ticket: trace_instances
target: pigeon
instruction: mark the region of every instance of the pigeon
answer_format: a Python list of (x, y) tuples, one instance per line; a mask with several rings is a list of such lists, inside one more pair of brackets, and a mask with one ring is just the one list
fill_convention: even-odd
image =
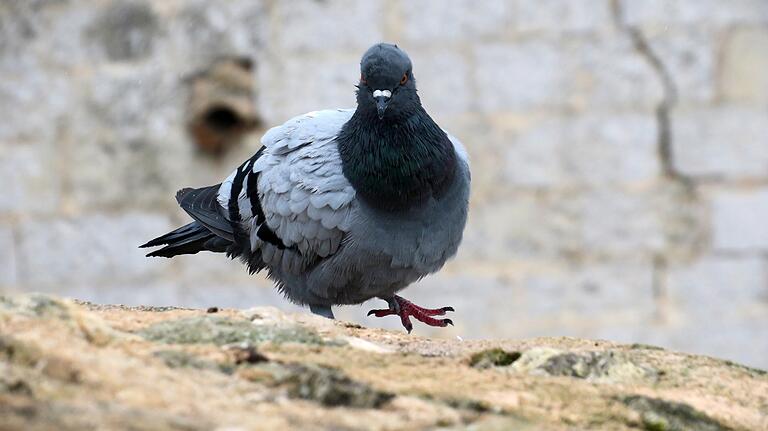
[(431, 309), (418, 306), (396, 294), (415, 281), (438, 271), (457, 251), (467, 219), (470, 184), (469, 158), (463, 144), (436, 124), (421, 104), (409, 56), (395, 44), (377, 43), (362, 55), (356, 93), (357, 109), (329, 109), (303, 114), (267, 131), (261, 139), (262, 147), (221, 183), (210, 187), (181, 189), (176, 196), (179, 205), (194, 221), (152, 240), (140, 247), (165, 246), (146, 255), (167, 257), (209, 251), (240, 259), (252, 274), (264, 270), (280, 292), (291, 302), (306, 306), (315, 314), (334, 319), (332, 306), (359, 304), (376, 297), (387, 302), (387, 308), (369, 311), (368, 316), (398, 316), (409, 334), (412, 329), (411, 317), (430, 326), (444, 327), (454, 322), (443, 317), (452, 307)]

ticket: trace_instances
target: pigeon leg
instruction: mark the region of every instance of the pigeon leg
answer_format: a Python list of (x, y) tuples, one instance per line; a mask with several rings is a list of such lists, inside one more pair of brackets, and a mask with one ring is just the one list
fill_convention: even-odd
[(449, 319), (436, 319), (431, 316), (441, 316), (450, 311), (454, 311), (453, 307), (444, 307), (436, 309), (431, 309), (420, 307), (405, 299), (395, 294), (393, 297), (384, 299), (389, 303), (389, 309), (379, 309), (369, 311), (368, 316), (373, 315), (376, 317), (382, 317), (390, 315), (397, 315), (401, 318), (401, 322), (407, 331), (410, 333), (412, 329), (412, 325), (410, 321), (410, 316), (430, 326), (441, 327), (445, 327), (454, 323)]
[(314, 314), (331, 319), (334, 319), (334, 315), (330, 306), (320, 305), (310, 305), (309, 307), (311, 312)]

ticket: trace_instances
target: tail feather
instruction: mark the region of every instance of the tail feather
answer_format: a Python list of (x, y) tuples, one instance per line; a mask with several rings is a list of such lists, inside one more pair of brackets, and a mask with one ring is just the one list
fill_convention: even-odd
[(196, 222), (192, 222), (173, 231), (151, 240), (138, 247), (144, 248), (170, 244), (173, 242), (183, 240), (191, 236), (198, 235), (200, 232), (199, 228), (202, 227)]
[(197, 221), (195, 221), (166, 234), (152, 240), (140, 246), (140, 248), (152, 247), (165, 245), (165, 247), (147, 254), (147, 257), (171, 257), (184, 254), (195, 254), (201, 251), (208, 251), (221, 252), (225, 250), (229, 241), (223, 240), (228, 243), (223, 245), (221, 239)]

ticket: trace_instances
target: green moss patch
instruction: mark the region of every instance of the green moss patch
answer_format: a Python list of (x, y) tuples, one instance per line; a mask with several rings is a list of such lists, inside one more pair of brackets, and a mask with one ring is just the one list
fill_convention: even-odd
[(469, 365), (475, 368), (485, 369), (494, 366), (508, 366), (512, 364), (521, 357), (521, 353), (516, 351), (510, 352), (504, 350), (500, 348), (494, 348), (492, 349), (484, 350), (476, 353), (471, 356), (469, 361)]
[(322, 340), (316, 332), (300, 326), (285, 327), (256, 325), (245, 319), (233, 319), (225, 317), (208, 315), (185, 318), (160, 322), (138, 331), (139, 335), (149, 340), (171, 344), (204, 344), (209, 343), (219, 345), (238, 343), (258, 343), (270, 341), (279, 343), (290, 342), (316, 344), (322, 344)]
[(686, 404), (668, 401), (660, 399), (637, 395), (622, 398), (622, 402), (632, 409), (640, 413), (642, 425), (646, 431), (686, 431), (690, 430), (705, 431), (726, 431), (732, 429), (723, 425), (701, 412)]
[(0, 335), (0, 359), (14, 364), (29, 367), (35, 366), (43, 356), (41, 351), (36, 347), (22, 342), (12, 337), (4, 335)]
[(215, 362), (202, 359), (193, 354), (178, 350), (161, 350), (153, 353), (153, 356), (162, 360), (167, 367), (174, 368), (184, 368), (205, 369), (217, 371), (221, 371), (227, 373), (231, 372), (232, 367), (229, 367), (215, 363)]
[(15, 312), (32, 317), (53, 318), (68, 320), (71, 318), (68, 307), (60, 301), (46, 295), (40, 294), (28, 294), (30, 295), (8, 296), (0, 296), (0, 311), (6, 311)]
[(286, 388), (289, 396), (314, 401), (326, 406), (342, 406), (360, 408), (378, 408), (394, 397), (393, 394), (377, 390), (364, 383), (353, 380), (339, 370), (323, 366), (299, 364), (295, 363), (272, 366), (277, 384)]

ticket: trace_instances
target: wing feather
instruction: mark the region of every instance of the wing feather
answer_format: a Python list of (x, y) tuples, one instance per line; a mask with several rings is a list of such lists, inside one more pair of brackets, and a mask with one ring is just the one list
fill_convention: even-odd
[[(265, 150), (263, 156), (252, 164), (252, 172), (258, 174), (257, 190), (265, 219), (265, 223), (288, 248), (278, 255), (276, 250), (265, 250), (261, 253), (264, 260), (277, 264), (285, 271), (300, 271), (304, 262), (330, 256), (339, 248), (345, 234), (349, 229), (350, 206), (354, 205), (355, 191), (344, 176), (335, 138), (344, 123), (351, 117), (352, 110), (330, 110), (313, 112), (290, 120), (283, 125), (269, 130), (262, 139)], [(258, 238), (251, 234), (252, 248)]]

